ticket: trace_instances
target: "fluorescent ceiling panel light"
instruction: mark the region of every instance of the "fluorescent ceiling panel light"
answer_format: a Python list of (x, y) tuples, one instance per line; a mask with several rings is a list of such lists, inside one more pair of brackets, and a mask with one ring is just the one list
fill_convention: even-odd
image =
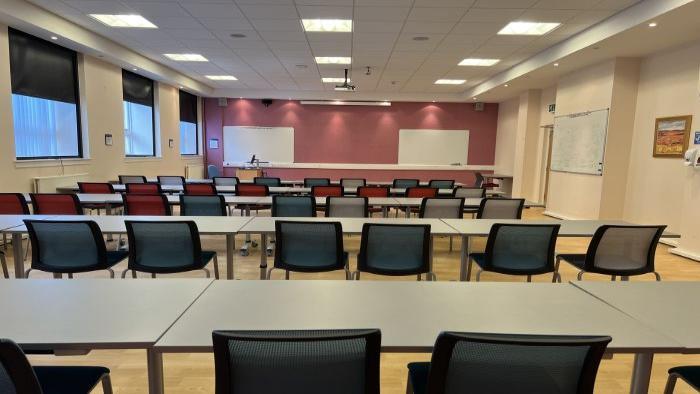
[(209, 60), (199, 54), (164, 54), (164, 56), (176, 61), (200, 62), (206, 62)]
[(310, 32), (352, 32), (352, 20), (338, 19), (302, 19), (302, 25), (305, 31)]
[(532, 22), (517, 21), (509, 23), (497, 33), (500, 35), (543, 35), (560, 26), (560, 23)]
[(315, 61), (319, 64), (351, 64), (351, 57), (315, 57)]
[(235, 77), (230, 75), (206, 75), (205, 77), (211, 80), (224, 81), (234, 81), (239, 80)]
[(471, 58), (467, 58), (462, 60), (459, 64), (461, 66), (491, 66), (499, 62), (501, 60), (499, 59), (493, 59)]
[(142, 16), (134, 14), (121, 14), (117, 15), (103, 14), (89, 14), (92, 18), (96, 19), (102, 23), (109, 26), (119, 28), (156, 28), (158, 27)]
[(434, 84), (441, 85), (458, 85), (463, 84), (467, 81), (466, 80), (460, 79), (439, 79), (434, 82)]
[[(322, 80), (323, 83), (341, 83), (345, 82), (345, 79), (341, 77), (340, 78), (330, 77), (323, 77)], [(349, 80), (348, 78), (348, 82), (351, 82), (350, 78)]]

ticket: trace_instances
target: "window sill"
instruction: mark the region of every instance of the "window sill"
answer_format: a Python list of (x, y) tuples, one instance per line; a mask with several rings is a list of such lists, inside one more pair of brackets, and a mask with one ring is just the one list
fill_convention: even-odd
[(155, 156), (152, 156), (148, 157), (125, 157), (125, 162), (128, 163), (146, 162), (161, 161), (162, 157)]
[(198, 160), (202, 160), (203, 159), (203, 155), (197, 154), (182, 154), (180, 155), (182, 159)]
[(28, 168), (51, 167), (77, 166), (80, 165), (89, 165), (91, 161), (89, 158), (72, 158), (68, 159), (52, 159), (20, 160), (15, 160), (15, 168)]

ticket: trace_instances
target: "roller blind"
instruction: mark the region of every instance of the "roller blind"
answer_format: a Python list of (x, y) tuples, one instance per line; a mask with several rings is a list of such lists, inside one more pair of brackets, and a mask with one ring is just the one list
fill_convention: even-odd
[(122, 70), (123, 86), (123, 100), (129, 102), (143, 105), (153, 107), (154, 103), (154, 98), (153, 94), (154, 84), (152, 80), (125, 70)]
[(179, 91), (180, 113), (180, 121), (192, 123), (197, 124), (197, 96), (196, 96), (184, 91)]

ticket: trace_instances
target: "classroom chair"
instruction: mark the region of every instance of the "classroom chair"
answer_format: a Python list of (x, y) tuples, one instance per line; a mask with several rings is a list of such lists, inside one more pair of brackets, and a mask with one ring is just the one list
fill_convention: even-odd
[(52, 273), (59, 277), (63, 274), (67, 274), (70, 279), (76, 273), (104, 270), (109, 271), (110, 279), (114, 277), (113, 267), (127, 257), (127, 252), (121, 251), (107, 251), (103, 234), (96, 222), (92, 221), (24, 220), (30, 239), (32, 251), (32, 259), (31, 268), (26, 270), (25, 277), (29, 277), (29, 273), (33, 270), (38, 270)]
[(217, 255), (215, 251), (203, 251), (197, 226), (194, 221), (135, 221), (127, 220), (125, 223), (129, 246), (128, 256), (129, 260), (127, 269), (123, 271), (121, 278), (125, 278), (128, 271), (132, 271), (132, 277), (136, 278), (136, 272), (150, 273), (153, 279), (158, 274), (178, 273), (198, 270), (203, 270), (209, 279), (210, 273), (206, 267), (211, 261), (213, 265), (215, 278), (219, 280), (219, 273)]
[(184, 193), (187, 195), (200, 195), (209, 196), (216, 195), (217, 191), (215, 185), (211, 184), (197, 183), (199, 184), (184, 184)]
[(326, 196), (326, 217), (355, 217), (360, 218), (369, 217), (368, 197), (342, 197)]
[(660, 238), (667, 226), (603, 225), (597, 229), (592, 238), (586, 254), (557, 254), (556, 259), (556, 268), (563, 261), (567, 262), (580, 270), (577, 276), (578, 281), (582, 279), (584, 272), (611, 275), (614, 281), (618, 275), (623, 280), (628, 280), (629, 276), (633, 276), (653, 273), (657, 281), (661, 281), (661, 276), (655, 271), (654, 264), (656, 249)]
[(26, 356), (20, 347), (10, 339), (0, 339), (0, 392), (5, 393), (32, 394), (53, 394), (57, 393), (88, 394), (100, 383), (104, 394), (112, 394), (112, 388), (109, 368), (94, 366), (31, 366)]
[(157, 176), (158, 182), (161, 185), (163, 185), (184, 186), (186, 182), (185, 183), (185, 178), (182, 176)]
[(119, 182), (120, 184), (139, 183), (147, 183), (147, 179), (145, 176), (137, 175), (120, 175), (118, 176)]
[(380, 275), (395, 276), (417, 275), (418, 280), (421, 280), (421, 275), (425, 273), (428, 280), (437, 280), (435, 274), (431, 271), (430, 260), (430, 225), (377, 224), (364, 223), (362, 230), (360, 251), (357, 257), (357, 270), (354, 274), (354, 279), (359, 280), (361, 271)]
[(672, 394), (674, 391), (676, 383), (679, 378), (689, 385), (698, 392), (700, 392), (700, 366), (680, 366), (669, 369), (669, 376), (665, 387), (664, 394)]
[(122, 194), (124, 205), (125, 215), (136, 216), (134, 215), (151, 216), (170, 216), (172, 213), (168, 199), (165, 195), (159, 194), (152, 195), (132, 194)]
[(212, 333), (215, 367), (215, 394), (299, 393), (310, 394), (345, 393), (380, 394), (380, 356), (381, 334), (378, 329), (343, 329), (339, 330), (232, 331), (216, 331)]
[(83, 211), (79, 198), (74, 194), (63, 194), (57, 193), (53, 194), (49, 193), (30, 193), (30, 197), (32, 204), (34, 214), (51, 215), (83, 215)]
[(317, 185), (311, 187), (311, 195), (314, 197), (326, 197), (331, 196), (338, 197), (343, 196), (343, 187), (338, 185)]
[(472, 263), (476, 263), (479, 269), (476, 275), (476, 281), (480, 281), (481, 272), (494, 272), (509, 275), (526, 276), (529, 283), (533, 275), (553, 273), (552, 283), (561, 282), (561, 278), (558, 272), (558, 267), (554, 263), (556, 239), (560, 228), (559, 224), (550, 225), (520, 224), (507, 224), (497, 223), (492, 226), (487, 241), (485, 252), (481, 253), (470, 253), (467, 271), (467, 282), (471, 278)]
[(304, 187), (307, 188), (312, 188), (316, 186), (329, 186), (331, 183), (329, 178), (304, 178)]
[(348, 265), (348, 254), (344, 252), (341, 222), (321, 222), (281, 221), (277, 220), (275, 224), (276, 251), (274, 261), (274, 266), (268, 269), (266, 278), (270, 280), (273, 269), (280, 269), (285, 271), (285, 279), (289, 279), (289, 272), (328, 272), (338, 270), (344, 270), (346, 279), (350, 279), (350, 273)]
[[(357, 188), (357, 196), (371, 198), (369, 197), (385, 198), (389, 197), (389, 187), (383, 186), (363, 186)], [(370, 206), (369, 211), (370, 215), (376, 212), (383, 212), (383, 208), (378, 206)]]
[(254, 184), (257, 185), (265, 185), (269, 187), (281, 187), (281, 179), (277, 177), (255, 177), (254, 180)]
[(272, 210), (271, 217), (316, 217), (316, 209), (315, 198), (308, 196), (297, 196), (275, 195), (272, 198)]
[(499, 186), (499, 184), (492, 182), (486, 182), (486, 178), (479, 172), (475, 172), (475, 180), (474, 187), (478, 187), (486, 189), (494, 188)]
[(504, 394), (514, 392), (527, 393), (563, 393), (592, 394), (599, 365), (606, 348), (613, 338), (606, 336), (519, 335), (515, 334), (492, 334), (444, 332), (437, 337), (430, 362), (416, 362), (408, 364), (407, 393), (420, 394), (478, 393)]
[(430, 180), (428, 186), (433, 188), (442, 189), (450, 189), (454, 188), (455, 181), (453, 180)]
[(458, 187), (453, 190), (453, 197), (470, 198), (474, 199), (479, 198), (486, 198), (486, 191), (484, 188), (476, 187)]
[(419, 186), (417, 187), (410, 187), (406, 189), (406, 198), (430, 198), (438, 196), (438, 189), (430, 187)]
[[(464, 203), (464, 198), (444, 197), (435, 197), (433, 198), (423, 198), (419, 212), (419, 218), (432, 218), (445, 219), (449, 218), (454, 219), (463, 219)], [(453, 251), (453, 237), (449, 235), (449, 251)]]
[(495, 198), (485, 198), (481, 200), (476, 217), (478, 219), (521, 219), (525, 200), (523, 199)]
[(396, 188), (405, 189), (413, 187), (417, 187), (420, 185), (420, 181), (417, 179), (394, 179), (392, 184), (392, 188)]
[(344, 188), (355, 188), (362, 187), (366, 186), (366, 179), (362, 178), (341, 178), (340, 181), (340, 185)]
[(269, 196), (269, 186), (264, 184), (246, 184), (240, 183), (235, 186), (235, 194), (239, 196)]
[(227, 205), (224, 196), (220, 195), (181, 195), (179, 196), (180, 202), (180, 216), (227, 216)]
[(213, 178), (213, 182), (215, 186), (234, 186), (239, 185), (240, 181), (238, 177), (226, 177), (218, 176)]
[[(26, 215), (30, 214), (29, 206), (23, 194), (19, 193), (0, 193), (0, 215)], [(3, 232), (3, 248), (7, 250), (7, 234)], [(4, 260), (4, 255), (2, 251), (0, 251), (0, 259)], [(7, 278), (6, 267), (4, 272)]]
[(162, 194), (163, 192), (160, 184), (156, 183), (126, 183), (125, 186), (126, 193), (130, 194), (153, 195)]
[[(83, 194), (114, 194), (115, 192), (113, 185), (109, 183), (105, 182), (78, 182), (79, 192)], [(106, 210), (108, 206), (116, 208), (121, 207), (121, 204), (112, 204), (96, 203), (94, 204), (84, 204), (83, 207), (92, 210), (97, 210), (97, 214), (100, 215), (100, 210), (104, 209)]]
[(218, 167), (212, 164), (211, 164), (207, 166), (207, 175), (209, 179), (213, 179), (220, 176), (220, 171)]

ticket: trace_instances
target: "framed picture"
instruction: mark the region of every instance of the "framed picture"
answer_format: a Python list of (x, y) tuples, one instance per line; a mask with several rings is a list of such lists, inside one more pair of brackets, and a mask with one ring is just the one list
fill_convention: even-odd
[(691, 127), (692, 118), (691, 114), (686, 116), (680, 116), (657, 118), (655, 124), (653, 157), (682, 158), (688, 147), (689, 136)]

